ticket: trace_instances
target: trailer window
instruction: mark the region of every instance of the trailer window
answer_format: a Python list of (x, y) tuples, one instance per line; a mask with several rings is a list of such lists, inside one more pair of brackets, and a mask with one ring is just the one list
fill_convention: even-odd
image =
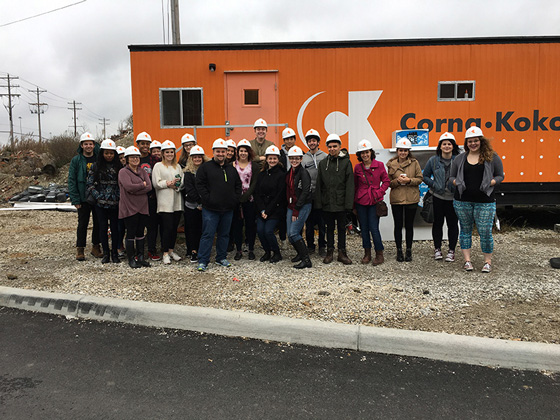
[(446, 81), (444, 82), (438, 82), (438, 101), (474, 101), (475, 97), (475, 81)]
[(202, 89), (198, 88), (189, 88), (185, 89), (160, 89), (160, 116), (162, 127), (176, 127), (202, 125), (203, 118), (202, 107)]
[(244, 105), (259, 105), (259, 90), (257, 89), (244, 89)]

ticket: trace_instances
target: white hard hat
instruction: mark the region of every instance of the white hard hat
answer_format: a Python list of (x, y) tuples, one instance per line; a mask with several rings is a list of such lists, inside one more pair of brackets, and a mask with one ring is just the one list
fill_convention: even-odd
[(188, 133), (187, 133), (183, 135), (181, 139), (181, 144), (183, 144), (189, 142), (193, 142), (196, 144), (197, 142), (195, 138), (192, 134)]
[(297, 157), (297, 156), (301, 157), (303, 156), (303, 152), (301, 148), (297, 146), (294, 146), (290, 148), (288, 152), (288, 157)]
[(152, 140), (150, 135), (146, 132), (140, 132), (136, 138), (136, 143), (138, 143), (140, 141), (146, 141), (151, 143)]
[(104, 139), (101, 144), (100, 149), (116, 151), (116, 146), (115, 142), (109, 139)]
[(476, 137), (481, 137), (483, 136), (483, 132), (482, 131), (479, 127), (475, 126), (471, 126), (465, 133), (465, 139)]
[(357, 153), (359, 153), (363, 151), (372, 150), (374, 150), (370, 141), (366, 139), (362, 139), (358, 144), (357, 151)]
[(330, 133), (326, 140), (326, 142), (327, 146), (329, 142), (331, 142), (335, 141), (341, 144), (341, 140), (338, 134), (332, 133), (331, 135)]
[(132, 156), (141, 156), (141, 154), (138, 148), (134, 146), (131, 146), (125, 149), (125, 157)]
[(86, 132), (82, 134), (80, 138), (80, 143), (86, 141), (95, 141), (94, 137), (88, 132)]
[(395, 148), (398, 149), (410, 149), (412, 148), (411, 143), (408, 139), (404, 138), (401, 138), (396, 144)]
[(172, 141), (168, 140), (166, 140), (161, 143), (161, 147), (162, 151), (170, 149), (176, 150), (176, 146), (175, 145)]
[(243, 146), (251, 148), (251, 144), (248, 140), (244, 139), (241, 139), (237, 145), (237, 147)]
[(237, 147), (237, 145), (234, 140), (230, 139), (226, 140), (226, 143), (228, 147), (232, 147), (236, 149)]
[(199, 155), (203, 155), (205, 154), (204, 150), (201, 146), (197, 145), (195, 145), (190, 151), (190, 156)]
[(272, 145), (268, 147), (267, 148), (265, 152), (265, 156), (270, 155), (275, 155), (280, 156), (280, 151), (277, 146), (273, 145)]
[(213, 143), (212, 149), (220, 148), (224, 148), (227, 149), (227, 144), (225, 140), (221, 138), (217, 138)]
[(162, 145), (159, 141), (155, 140), (153, 140), (150, 145), (150, 149), (157, 148), (161, 148), (162, 146)]
[(267, 123), (264, 119), (260, 118), (255, 121), (253, 128), (262, 127), (266, 128), (268, 127)]
[(125, 153), (125, 149), (126, 150), (123, 146), (117, 146), (116, 150), (118, 155)]
[(448, 140), (453, 142), (454, 144), (456, 141), (456, 140), (453, 134), (448, 132), (445, 132), (440, 136), (439, 141), (440, 142), (444, 140)]
[(295, 131), (291, 128), (287, 127), (289, 128), (285, 128), (282, 133), (282, 138), (284, 139), (292, 137), (295, 137), (296, 135)]
[(311, 137), (316, 137), (319, 142), (320, 140), (320, 135), (318, 131), (314, 129), (310, 129), (305, 135), (305, 139), (307, 139)]

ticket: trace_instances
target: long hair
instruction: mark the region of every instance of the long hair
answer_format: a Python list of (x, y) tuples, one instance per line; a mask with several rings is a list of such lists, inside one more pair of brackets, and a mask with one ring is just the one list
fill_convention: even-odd
[[(167, 149), (163, 151), (162, 152), (162, 163), (166, 166), (172, 166), (174, 170), (175, 169), (177, 165), (177, 154), (175, 150), (173, 149)], [(170, 165), (169, 163), (168, 165), (167, 161), (164, 156), (164, 152), (167, 150), (173, 150), (174, 152), (174, 157)]]
[(236, 155), (237, 160), (239, 160), (239, 151), (242, 147), (243, 148), (248, 152), (248, 160), (249, 162), (253, 161), (255, 155), (253, 149), (247, 146), (240, 146), (237, 148)]
[[(487, 162), (491, 162), (495, 153), (490, 143), (490, 139), (480, 135), (480, 148), (479, 163)], [(471, 151), (468, 147), (468, 139), (465, 139), (464, 145), (464, 149), (467, 154)]]
[[(195, 165), (191, 156), (190, 155), (186, 162), (185, 169), (184, 167), (183, 172), (189, 172), (195, 174), (198, 168)], [(201, 165), (206, 162), (210, 160), (206, 155), (199, 155), (197, 156), (202, 156), (203, 161)]]
[(189, 157), (189, 153), (183, 148), (183, 150), (179, 159), (178, 162), (181, 167), (185, 168)]
[(113, 159), (110, 163), (106, 161), (103, 155), (105, 149), (101, 149), (98, 154), (97, 159), (97, 168), (98, 172), (104, 172), (106, 171), (108, 166), (111, 165), (114, 167), (117, 172), (122, 168), (122, 165), (118, 156), (116, 152), (111, 150), (113, 153)]
[(453, 146), (452, 155), (457, 155), (461, 152), (460, 151), (459, 147), (456, 142), (451, 139), (445, 139), (443, 140), (438, 142), (438, 145), (436, 151), (436, 155), (441, 157), (442, 156), (441, 143), (444, 141), (449, 141), (451, 142)]

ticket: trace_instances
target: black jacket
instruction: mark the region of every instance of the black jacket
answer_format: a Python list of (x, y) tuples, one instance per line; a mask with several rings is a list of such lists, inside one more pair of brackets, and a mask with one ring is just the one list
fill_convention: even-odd
[(241, 185), (241, 181), (235, 168), (231, 165), (225, 165), (221, 166), (213, 159), (200, 166), (197, 171), (195, 185), (201, 199), (202, 207), (208, 210), (221, 212), (228, 211), (235, 209), (239, 203), (242, 189)]
[(184, 188), (183, 190), (184, 200), (193, 203), (201, 203), (201, 199), (195, 184), (196, 180), (196, 175), (191, 172), (184, 172)]
[(253, 195), (256, 203), (257, 210), (259, 214), (263, 211), (267, 214), (268, 219), (281, 219), (285, 217), (285, 193), (285, 171), (279, 164), (270, 169), (259, 173)]
[[(303, 206), (312, 202), (313, 197), (311, 191), (311, 178), (309, 172), (300, 164), (297, 168), (294, 174), (294, 181), (296, 198), (295, 209), (299, 211)], [(289, 181), (290, 172), (294, 169), (292, 168), (286, 173), (286, 185)]]

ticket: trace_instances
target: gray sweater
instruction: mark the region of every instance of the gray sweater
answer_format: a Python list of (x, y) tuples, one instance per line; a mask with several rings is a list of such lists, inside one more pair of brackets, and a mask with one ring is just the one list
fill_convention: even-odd
[[(504, 178), (503, 166), (500, 157), (495, 153), (494, 153), (492, 162), (484, 162), (484, 169), (483, 180), (479, 189), (489, 197), (492, 193), (495, 187), (490, 185), (492, 179), (496, 180), (496, 185), (500, 184)], [(467, 157), (467, 153), (463, 152), (454, 159), (451, 167), (450, 178), (452, 184), (454, 180), (460, 197), (466, 189), (464, 178), (464, 165)]]

